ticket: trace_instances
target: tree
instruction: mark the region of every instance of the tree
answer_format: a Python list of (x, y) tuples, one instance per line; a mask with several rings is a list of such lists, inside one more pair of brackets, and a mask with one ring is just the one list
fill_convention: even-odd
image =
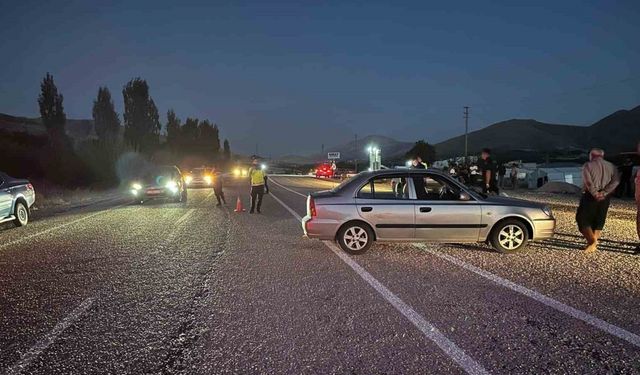
[(197, 118), (192, 118), (188, 117), (185, 122), (183, 126), (181, 131), (182, 141), (182, 146), (184, 150), (188, 150), (193, 148), (192, 147), (196, 144), (199, 134), (198, 130), (199, 122)]
[(181, 139), (181, 121), (176, 115), (172, 108), (167, 113), (167, 122), (166, 126), (167, 136), (167, 142), (170, 148), (174, 150), (179, 146)]
[(205, 121), (200, 122), (199, 129), (199, 135), (198, 142), (200, 151), (202, 155), (211, 160), (215, 159), (218, 155), (220, 150), (219, 130), (217, 125), (213, 125), (207, 120), (203, 120)]
[(63, 95), (59, 94), (52, 75), (47, 73), (41, 84), (41, 93), (38, 98), (39, 109), (42, 121), (52, 142), (61, 142), (66, 138), (65, 131), (66, 117), (63, 106)]
[(158, 110), (149, 94), (149, 88), (145, 80), (139, 78), (135, 78), (128, 82), (123, 89), (124, 107), (124, 117), (123, 115), (125, 129), (124, 136), (134, 150), (138, 151), (149, 152), (159, 143), (159, 135), (161, 127), (159, 120)]
[(223, 149), (223, 156), (225, 161), (226, 161), (230, 160), (231, 156), (231, 153), (229, 141), (226, 139), (224, 140)]
[(116, 113), (110, 92), (107, 87), (99, 87), (97, 98), (94, 102), (92, 113), (93, 115), (95, 131), (100, 141), (106, 144), (113, 144), (117, 138), (120, 128), (120, 121), (117, 113)]
[(436, 158), (436, 154), (435, 147), (428, 143), (422, 140), (416, 142), (412, 148), (406, 153), (405, 158), (414, 158), (419, 156), (424, 161), (429, 163), (433, 163)]

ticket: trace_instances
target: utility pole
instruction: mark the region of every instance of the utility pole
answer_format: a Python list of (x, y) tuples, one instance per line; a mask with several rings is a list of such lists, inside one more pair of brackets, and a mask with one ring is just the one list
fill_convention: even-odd
[(355, 154), (354, 152), (355, 158), (355, 173), (358, 173), (358, 137), (356, 133), (355, 135)]
[(464, 113), (465, 127), (464, 148), (464, 156), (465, 164), (468, 164), (468, 124), (469, 112), (469, 108), (468, 106), (464, 106)]

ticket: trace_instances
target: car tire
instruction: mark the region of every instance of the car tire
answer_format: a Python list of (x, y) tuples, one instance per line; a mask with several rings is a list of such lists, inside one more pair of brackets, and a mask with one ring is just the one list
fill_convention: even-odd
[(490, 242), (495, 250), (501, 253), (507, 254), (520, 252), (526, 249), (529, 234), (526, 225), (521, 220), (513, 219), (507, 219), (495, 225), (490, 235)]
[(338, 232), (337, 237), (337, 241), (340, 247), (346, 252), (353, 255), (363, 254), (370, 248), (374, 240), (374, 233), (370, 226), (362, 222), (354, 221), (355, 222), (350, 222), (342, 226)]
[(14, 222), (15, 226), (19, 227), (27, 225), (27, 224), (29, 220), (30, 213), (29, 215), (29, 210), (25, 203), (21, 201), (19, 201), (15, 203), (14, 214), (15, 217)]

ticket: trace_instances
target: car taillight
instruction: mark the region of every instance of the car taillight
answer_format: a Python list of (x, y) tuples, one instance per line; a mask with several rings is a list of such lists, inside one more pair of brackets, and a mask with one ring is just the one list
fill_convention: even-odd
[(317, 213), (314, 199), (312, 198), (314, 197), (309, 196), (308, 201), (309, 213), (311, 217), (317, 217)]
[(32, 190), (34, 189), (32, 184), (30, 183), (26, 185), (27, 190)]

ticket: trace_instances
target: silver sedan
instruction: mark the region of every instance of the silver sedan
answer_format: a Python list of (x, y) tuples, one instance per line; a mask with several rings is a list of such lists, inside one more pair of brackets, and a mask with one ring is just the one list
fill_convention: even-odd
[(509, 253), (523, 250), (529, 241), (541, 240), (554, 237), (555, 220), (550, 209), (545, 204), (504, 197), (486, 196), (467, 187), (438, 170), (384, 170), (361, 173), (342, 183), (332, 190), (313, 193), (307, 198), (307, 214), (301, 221), (306, 237), (324, 240), (336, 240), (344, 251), (355, 255), (367, 251), (374, 241), (468, 243), (489, 242), (498, 252)]

